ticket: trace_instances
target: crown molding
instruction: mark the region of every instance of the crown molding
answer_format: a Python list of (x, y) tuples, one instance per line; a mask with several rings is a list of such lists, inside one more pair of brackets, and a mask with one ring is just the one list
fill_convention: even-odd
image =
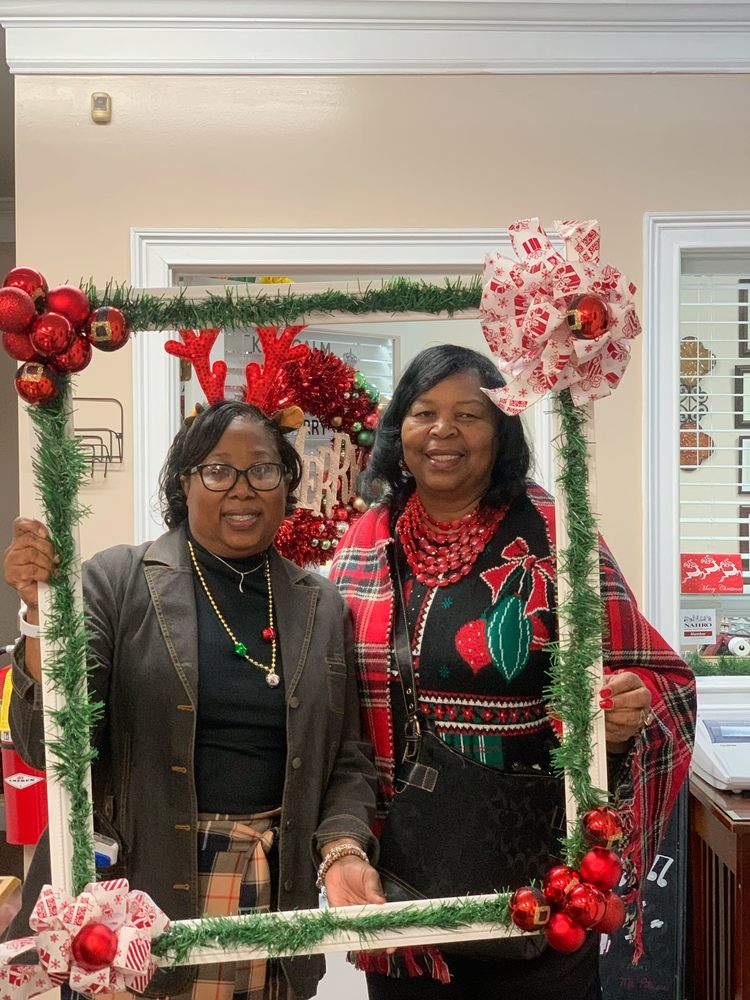
[(114, 74), (233, 75), (323, 74), (628, 73), (661, 72), (698, 73), (738, 73), (750, 71), (750, 2), (687, 2), (660, 0), (644, 3), (553, 0), (317, 0), (152, 0), (11, 0), (3, 5), (0, 21), (7, 31), (6, 58), (13, 74)]

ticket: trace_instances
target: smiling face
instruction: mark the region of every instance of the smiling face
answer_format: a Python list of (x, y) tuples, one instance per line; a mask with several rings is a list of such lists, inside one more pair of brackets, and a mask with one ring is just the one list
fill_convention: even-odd
[(433, 517), (454, 519), (471, 510), (488, 489), (498, 446), (498, 418), (496, 408), (482, 391), (479, 377), (475, 372), (467, 371), (442, 380), (419, 396), (410, 406), (402, 425), (401, 433), (404, 461), (414, 477), (420, 498), (426, 509)]
[[(193, 537), (208, 550), (224, 558), (241, 558), (263, 551), (270, 545), (284, 517), (288, 486), (286, 477), (275, 490), (257, 491), (250, 487), (245, 476), (239, 476), (234, 486), (225, 492), (214, 492), (205, 488), (198, 472), (181, 478), (188, 508), (188, 524)], [(258, 462), (280, 462), (278, 450), (267, 430), (255, 421), (239, 418), (231, 422), (213, 449), (196, 464), (224, 463), (243, 470)]]

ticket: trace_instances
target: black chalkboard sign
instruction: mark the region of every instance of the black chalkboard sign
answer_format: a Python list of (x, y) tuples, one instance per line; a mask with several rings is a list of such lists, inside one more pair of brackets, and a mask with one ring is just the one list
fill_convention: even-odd
[(632, 965), (632, 947), (628, 944), (622, 931), (611, 937), (601, 935), (601, 974), (604, 1000), (631, 1000), (636, 996), (641, 1000), (684, 1000), (685, 939), (686, 933), (687, 851), (688, 844), (687, 813), (688, 790), (686, 784), (679, 796), (667, 826), (666, 834), (647, 877), (643, 915), (643, 936), (645, 953), (637, 966)]

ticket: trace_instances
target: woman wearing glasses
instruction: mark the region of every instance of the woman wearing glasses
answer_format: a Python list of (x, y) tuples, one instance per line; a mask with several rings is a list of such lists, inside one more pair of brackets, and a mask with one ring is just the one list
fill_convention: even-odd
[[(242, 913), (254, 909), (310, 908), (317, 904), (316, 871), (332, 905), (383, 901), (378, 876), (367, 860), (373, 847), (374, 771), (359, 731), (359, 707), (351, 664), (349, 627), (341, 597), (329, 582), (286, 561), (273, 549), (273, 540), (301, 478), (301, 460), (278, 424), (247, 403), (225, 402), (212, 405), (178, 432), (160, 478), (163, 513), (169, 531), (152, 543), (108, 549), (84, 564), (84, 590), (89, 622), (92, 691), (105, 707), (96, 740), (100, 755), (92, 770), (97, 830), (118, 837), (123, 865), (115, 873), (127, 875), (133, 887), (147, 891), (171, 919)], [(26, 637), (15, 650), (12, 726), (16, 744), (33, 765), (44, 767), (39, 692), (39, 641), (33, 636), (37, 615), (37, 582), (51, 578), (55, 553), (42, 524), (19, 518), (5, 558), (5, 576), (27, 607), (22, 625)], [(312, 997), (324, 966), (320, 956), (286, 961), (215, 965), (156, 974), (146, 994), (191, 995), (200, 1000)], [(27, 882), (26, 913), (47, 875), (38, 861)]]

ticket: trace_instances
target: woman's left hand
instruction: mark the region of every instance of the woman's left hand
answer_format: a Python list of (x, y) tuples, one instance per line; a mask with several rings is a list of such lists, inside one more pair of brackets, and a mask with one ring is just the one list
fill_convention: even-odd
[(380, 904), (385, 902), (379, 875), (376, 869), (356, 856), (347, 856), (341, 858), (332, 864), (325, 876), (326, 895), (330, 906), (343, 906), (369, 903)]
[(652, 715), (651, 708), (651, 693), (638, 675), (627, 671), (619, 671), (604, 676), (604, 685), (600, 693), (600, 706), (605, 714), (605, 724), (607, 748), (615, 752), (627, 749), (630, 742), (649, 721)]

